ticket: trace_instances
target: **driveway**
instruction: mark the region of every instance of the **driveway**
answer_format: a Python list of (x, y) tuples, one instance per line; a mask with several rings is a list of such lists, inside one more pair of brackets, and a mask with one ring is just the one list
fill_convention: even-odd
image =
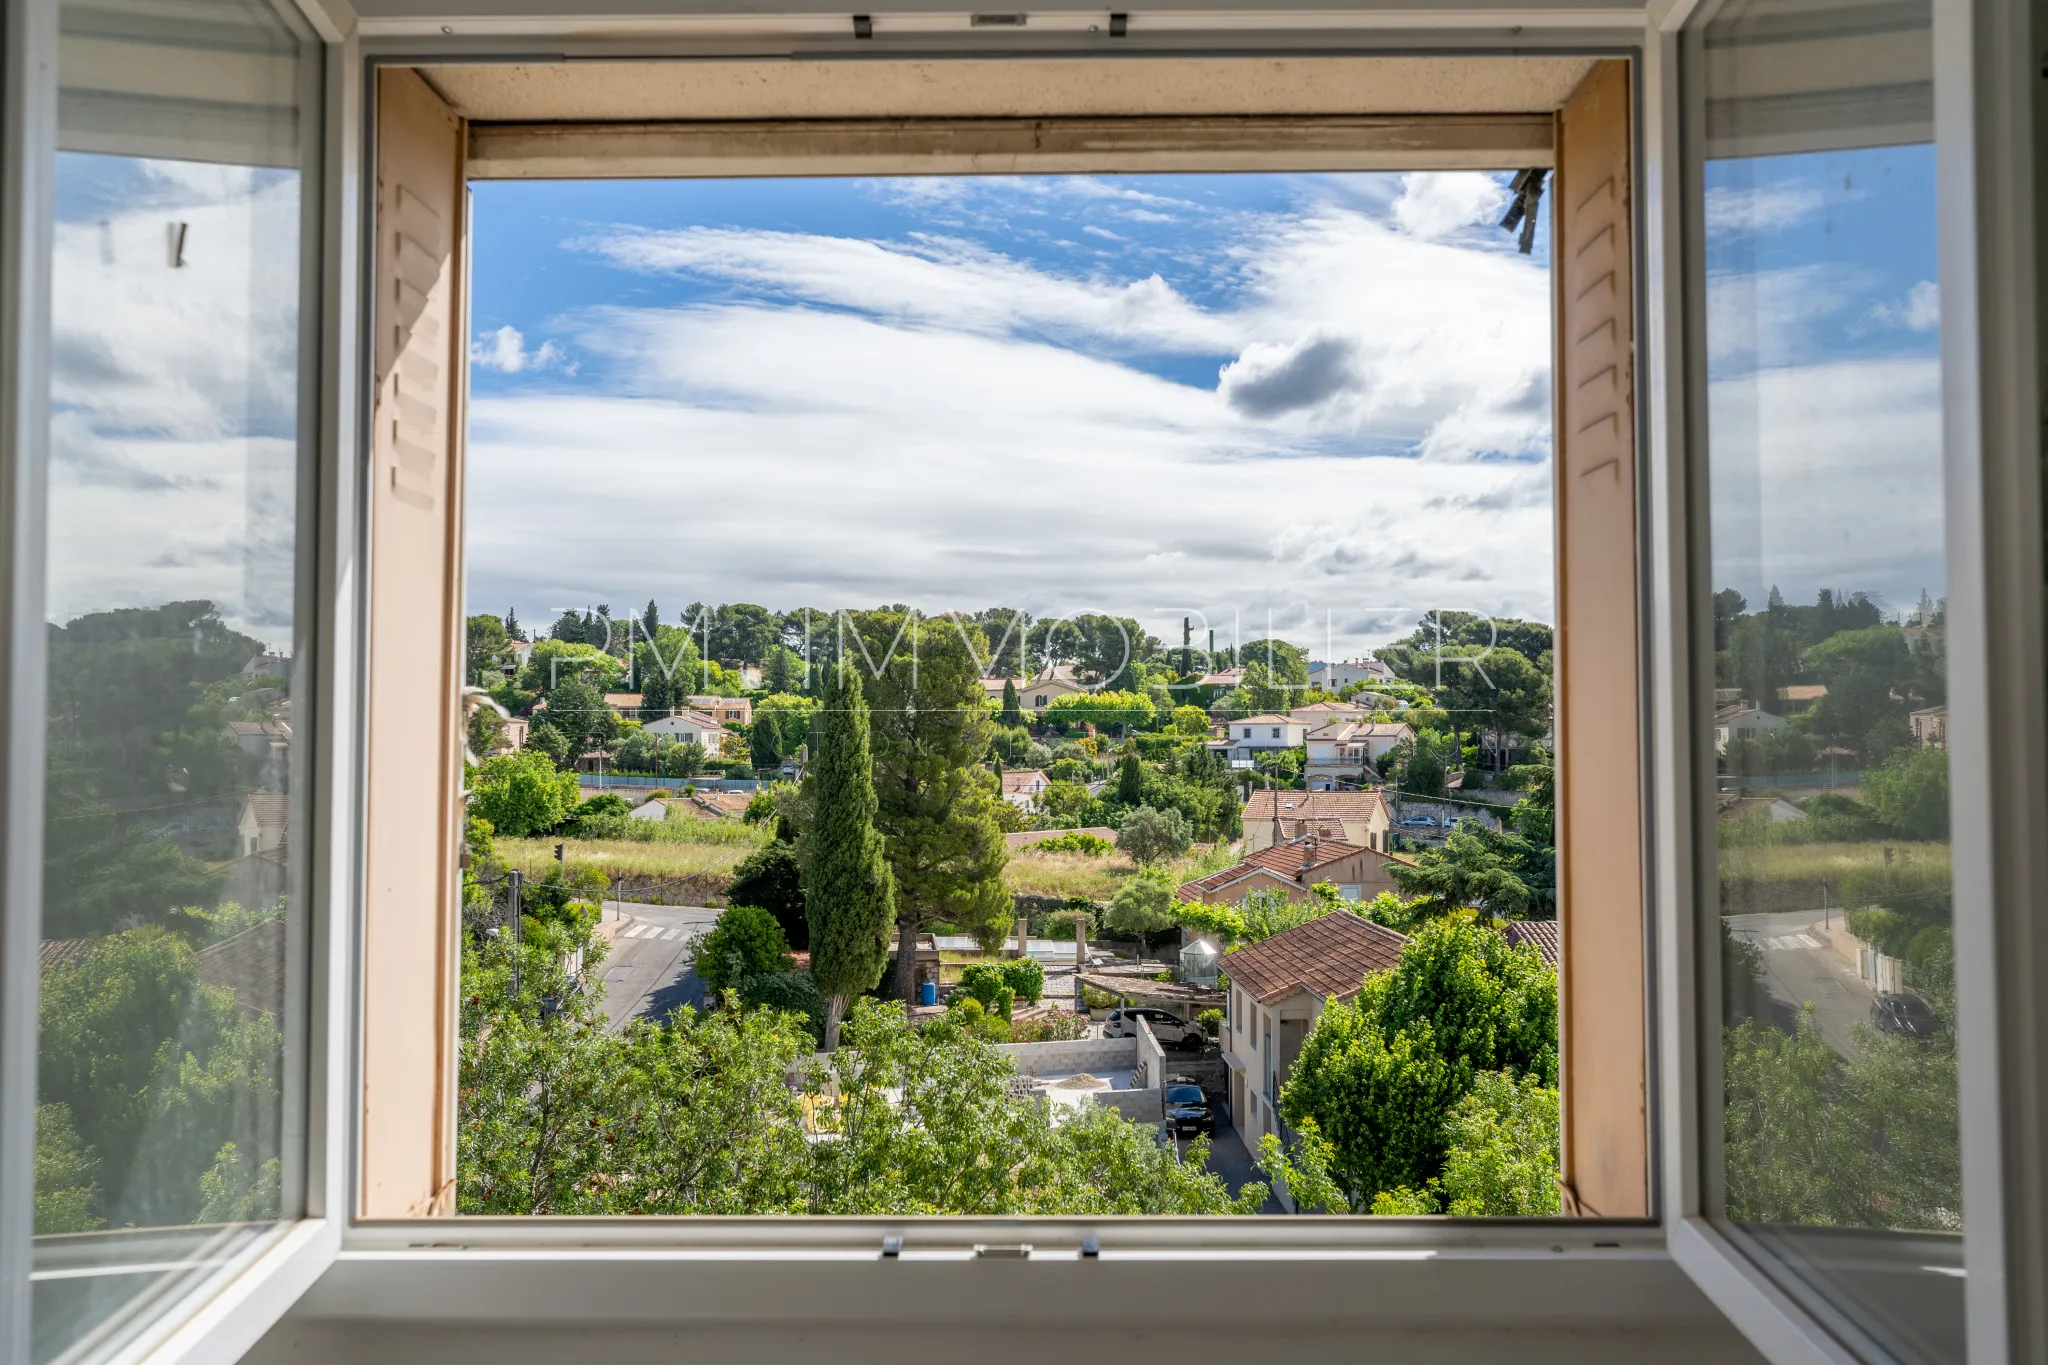
[[(1824, 914), (1817, 910), (1726, 916), (1725, 921), (1735, 936), (1756, 946), (1761, 953), (1763, 985), (1773, 1004), (1774, 1022), (1789, 1029), (1803, 1006), (1811, 1002), (1816, 1026), (1830, 1046), (1846, 1058), (1857, 1055), (1850, 1025), (1868, 1022), (1876, 992), (1859, 977), (1854, 966), (1830, 947), (1820, 931)], [(1840, 928), (1840, 911), (1836, 911), (1835, 928)]]
[[(1211, 1140), (1208, 1169), (1223, 1178), (1233, 1196), (1238, 1195), (1246, 1183), (1266, 1181), (1264, 1175), (1254, 1166), (1247, 1148), (1233, 1126), (1221, 1124)], [(1270, 1191), (1260, 1214), (1284, 1215), (1285, 1209)]]
[(606, 962), (597, 970), (606, 987), (603, 1008), (611, 1027), (618, 1028), (632, 1018), (662, 1019), (685, 1003), (701, 1008), (708, 1002), (704, 984), (694, 971), (694, 942), (711, 928), (721, 913), (718, 909), (606, 901), (602, 931), (612, 941)]

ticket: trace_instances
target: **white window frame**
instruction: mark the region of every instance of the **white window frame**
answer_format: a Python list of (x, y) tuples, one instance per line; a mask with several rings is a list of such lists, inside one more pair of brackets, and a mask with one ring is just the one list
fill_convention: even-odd
[[(1660, 1224), (1553, 1223), (1479, 1229), (1450, 1257), (1444, 1224), (1257, 1220), (1256, 1227), (1159, 1221), (1072, 1286), (1074, 1308), (1104, 1321), (1133, 1320), (1134, 1286), (1177, 1287), (1189, 1258), (1231, 1261), (1237, 1321), (1283, 1323), (1340, 1311), (1370, 1319), (1555, 1320), (1561, 1304), (1615, 1324), (1703, 1323), (1693, 1285), (1776, 1362), (1849, 1360), (1845, 1343), (1760, 1274), (1702, 1207), (1700, 1172), (1702, 1007), (1717, 997), (1692, 860), (1713, 764), (1695, 720), (1701, 487), (1685, 398), (1701, 300), (1685, 269), (1687, 204), (1678, 33), (1695, 15), (1692, 0), (1654, 0), (1645, 11), (1502, 4), (1446, 18), (1408, 11), (1160, 16), (1160, 45), (1209, 43), (1223, 50), (1565, 49), (1636, 55), (1647, 766), (1650, 772), (1653, 1086)], [(947, 1220), (906, 1229), (933, 1239), (898, 1266), (879, 1260), (878, 1225), (830, 1220), (610, 1221), (575, 1228), (546, 1219), (362, 1223), (353, 1219), (359, 814), (345, 797), (360, 791), (361, 449), (365, 55), (478, 59), (658, 37), (665, 56), (708, 42), (689, 16), (618, 21), (563, 15), (443, 23), (436, 12), (360, 25), (345, 0), (294, 0), (328, 45), (320, 355), (322, 740), (315, 772), (335, 798), (315, 839), (306, 1216), (207, 1286), (127, 1355), (161, 1361), (232, 1361), (304, 1293), (309, 1314), (387, 1321), (584, 1322), (618, 1304), (658, 1304), (671, 1321), (756, 1315), (829, 1323), (976, 1319), (1015, 1294), (1012, 1267), (965, 1268), (974, 1244), (1038, 1239), (1053, 1259), (1074, 1254), (1071, 1220)], [(2041, 905), (2048, 894), (2039, 586), (2042, 581), (2031, 96), (2036, 42), (2026, 7), (2007, 0), (1934, 0), (1945, 426), (1949, 496), (1951, 692), (1965, 699), (1950, 727), (1961, 1036), (1972, 1040), (1962, 1074), (1971, 1361), (2048, 1357), (2048, 1311), (2026, 1291), (2048, 1280), (2048, 1178), (2039, 1168), (2048, 1080), (2048, 1007), (2030, 988), (2048, 973), (2048, 935), (1985, 907)], [(35, 1051), (35, 921), (40, 879), (41, 461), (46, 432), (50, 146), (54, 145), (55, 0), (6, 6), (5, 129), (0, 144), (0, 523), (6, 526), (0, 838), (6, 838), (4, 937), (0, 937), (0, 1111), (21, 1114)], [(30, 1153), (16, 1123), (0, 1131), (0, 1365), (25, 1362)], [(757, 20), (760, 45), (787, 48), (837, 18), (794, 14)], [(1056, 30), (1075, 34), (1097, 14), (1075, 6), (1046, 12)], [(1145, 50), (1143, 12), (1130, 50)]]

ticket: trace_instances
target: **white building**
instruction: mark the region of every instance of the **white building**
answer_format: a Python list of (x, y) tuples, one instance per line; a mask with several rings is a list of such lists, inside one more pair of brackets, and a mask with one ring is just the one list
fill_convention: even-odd
[(1343, 688), (1364, 682), (1391, 682), (1396, 680), (1396, 675), (1390, 666), (1380, 660), (1367, 658), (1334, 663), (1312, 662), (1309, 669), (1309, 682), (1312, 687), (1339, 693)]
[(1222, 752), (1232, 763), (1247, 766), (1260, 755), (1304, 746), (1308, 725), (1284, 716), (1265, 714), (1228, 722), (1225, 739), (1210, 741), (1209, 748)]
[(1318, 726), (1306, 733), (1307, 763), (1303, 774), (1309, 791), (1333, 790), (1340, 781), (1357, 784), (1376, 779), (1379, 760), (1404, 740), (1413, 738), (1413, 729), (1405, 723), (1340, 720)]
[(694, 742), (703, 747), (708, 755), (716, 755), (721, 749), (725, 731), (722, 722), (708, 715), (694, 711), (683, 711), (645, 723), (643, 729), (645, 733), (666, 736), (685, 743)]
[(1715, 714), (1715, 740), (1717, 752), (1725, 752), (1731, 742), (1756, 738), (1783, 725), (1785, 720), (1756, 706), (1736, 706), (1722, 709)]

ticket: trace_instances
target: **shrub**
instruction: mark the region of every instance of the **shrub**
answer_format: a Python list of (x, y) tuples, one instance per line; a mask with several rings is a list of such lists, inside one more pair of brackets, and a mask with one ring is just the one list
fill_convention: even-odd
[(1086, 1036), (1086, 1022), (1081, 1016), (1062, 1011), (1046, 1017), (1010, 1022), (1010, 1042), (1077, 1041)]
[[(964, 969), (956, 995), (976, 1000), (984, 1010), (1007, 1019), (1020, 992), (1010, 983), (1008, 968), (1014, 964), (974, 963)], [(1038, 973), (1038, 988), (1042, 990), (1043, 976), (1041, 968)]]
[(490, 823), (499, 836), (521, 837), (551, 831), (574, 810), (581, 793), (574, 773), (560, 773), (543, 753), (528, 750), (487, 758), (477, 771), (468, 812)]
[(735, 867), (732, 881), (726, 892), (727, 904), (756, 906), (770, 912), (781, 927), (790, 946), (801, 949), (809, 947), (809, 933), (799, 864), (792, 845), (786, 842), (771, 842), (755, 851)]
[(722, 995), (729, 987), (735, 988), (747, 977), (765, 973), (789, 971), (794, 966), (787, 939), (771, 911), (755, 906), (732, 906), (723, 912), (711, 931), (696, 946), (696, 971), (713, 993)]
[(1220, 1036), (1224, 1021), (1224, 1015), (1220, 1009), (1210, 1008), (1199, 1013), (1195, 1021), (1211, 1039)]
[(744, 977), (737, 987), (744, 1007), (774, 1009), (801, 1016), (814, 1041), (821, 1044), (824, 1032), (825, 1003), (808, 971), (793, 970), (758, 973)]
[(1184, 853), (1192, 840), (1193, 828), (1186, 816), (1176, 809), (1157, 810), (1150, 806), (1139, 806), (1128, 813), (1118, 827), (1117, 847), (1139, 864), (1149, 864)]
[(618, 794), (605, 793), (583, 802), (575, 808), (565, 832), (582, 839), (599, 839), (616, 838), (623, 834), (630, 817), (631, 805)]
[(970, 997), (954, 999), (944, 1020), (967, 1038), (981, 1042), (1000, 1043), (1013, 1041), (1011, 1026), (1001, 1016), (992, 1016), (977, 999)]
[(1083, 1005), (1090, 1010), (1115, 1008), (1120, 1002), (1117, 996), (1084, 983), (1082, 989)]
[(1176, 926), (1172, 908), (1174, 886), (1172, 880), (1162, 869), (1151, 867), (1140, 871), (1121, 886), (1104, 913), (1103, 921), (1106, 928), (1125, 936), (1144, 940)]
[(1092, 856), (1102, 856), (1112, 852), (1115, 846), (1112, 842), (1099, 836), (1080, 831), (1071, 831), (1057, 837), (1036, 842), (1029, 847), (1035, 851), (1051, 853), (1074, 853)]
[(1037, 1002), (1043, 995), (1045, 976), (1044, 967), (1035, 960), (1025, 957), (1006, 963), (1002, 969), (1003, 983), (1011, 988), (1017, 998), (1030, 1002)]

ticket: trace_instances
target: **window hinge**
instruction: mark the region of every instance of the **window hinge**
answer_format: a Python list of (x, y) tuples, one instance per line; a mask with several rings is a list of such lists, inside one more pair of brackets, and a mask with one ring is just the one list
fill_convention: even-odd
[(976, 1244), (974, 1250), (976, 1259), (1010, 1260), (1025, 1260), (1030, 1258), (1033, 1249), (1031, 1244)]

